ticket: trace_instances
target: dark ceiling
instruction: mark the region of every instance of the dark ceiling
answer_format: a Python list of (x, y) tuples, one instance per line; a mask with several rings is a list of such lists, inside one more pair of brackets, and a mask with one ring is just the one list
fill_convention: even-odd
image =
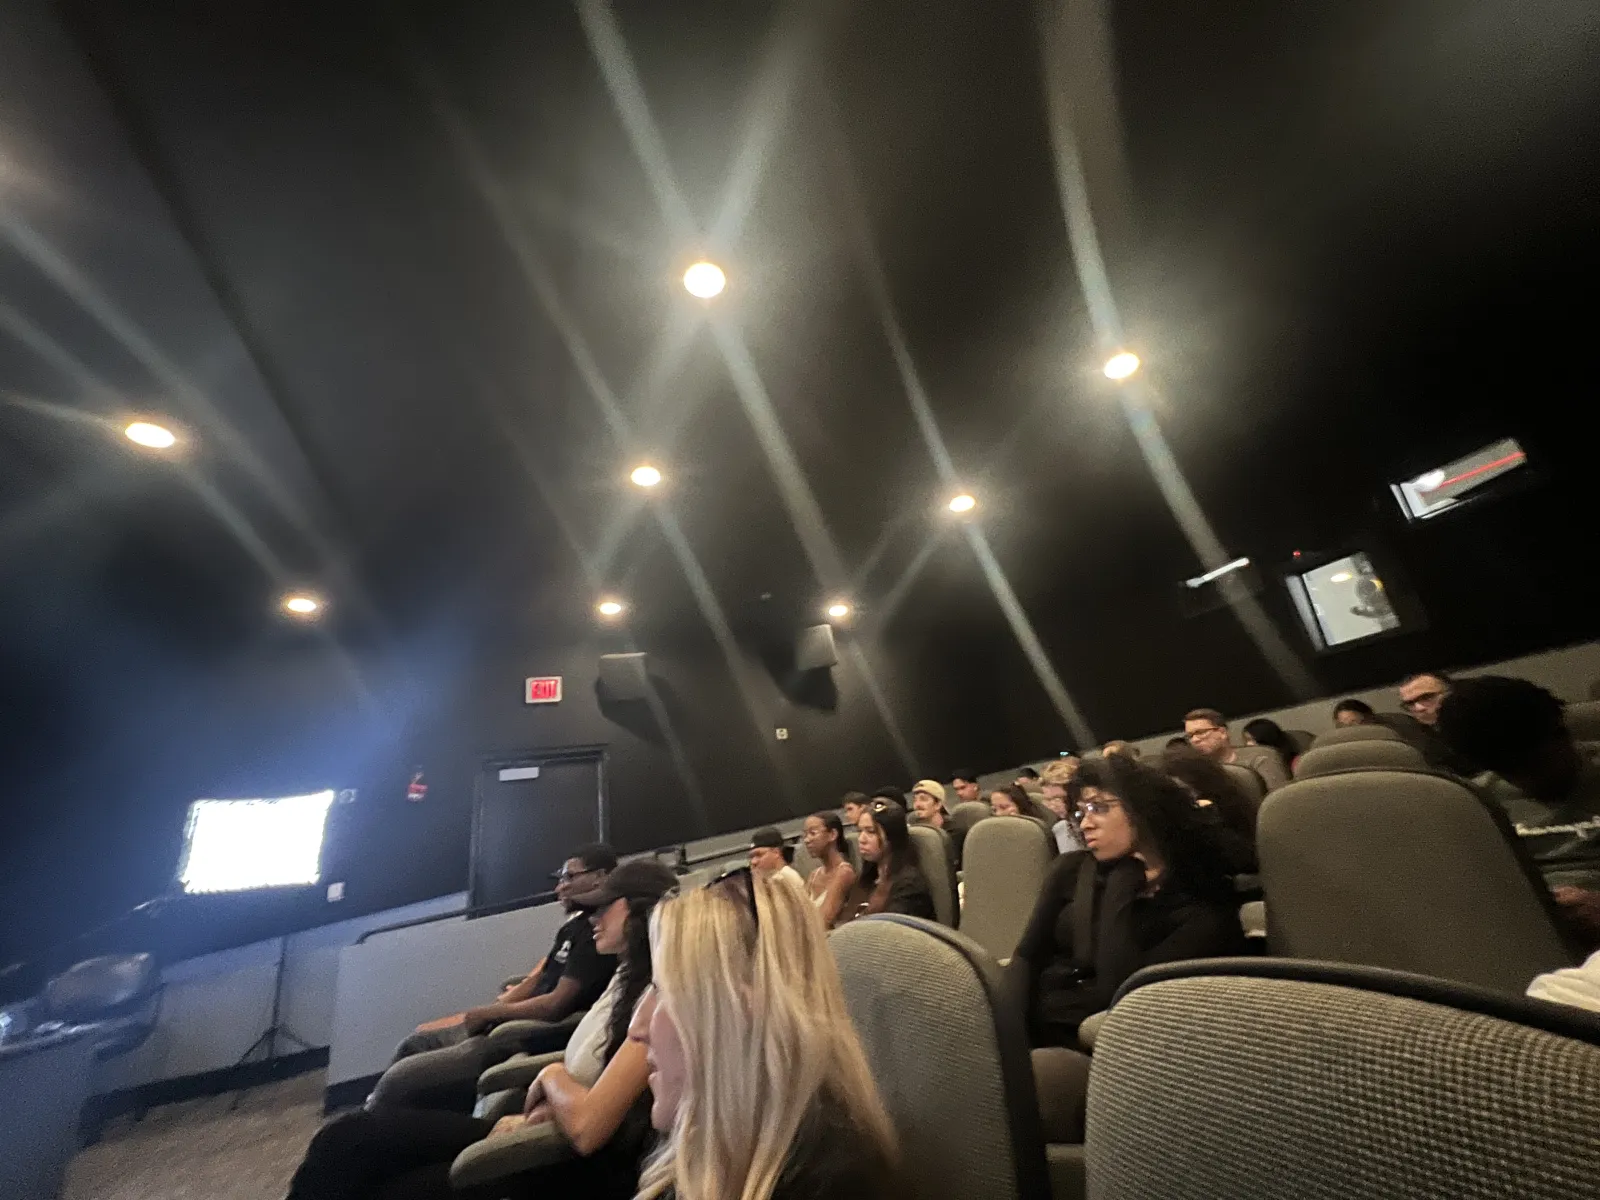
[[(640, 637), (700, 621), (694, 569), (736, 625), (772, 608), (793, 621), (840, 592), (912, 629), (996, 611), (967, 545), (936, 518), (947, 490), (909, 399), (923, 393), (957, 476), (977, 493), (989, 542), (1025, 604), (1128, 613), (1198, 567), (1096, 366), (1103, 356), (1070, 248), (1046, 94), (1066, 95), (1127, 339), (1143, 353), (1160, 425), (1226, 549), (1269, 559), (1343, 536), (1389, 479), (1502, 435), (1511, 409), (1535, 441), (1594, 388), (1582, 349), (1592, 342), (1600, 12), (1590, 0), (1352, 0), (1346, 3), (1110, 4), (1105, 59), (1080, 13), (1045, 73), (1036, 5), (1008, 0), (381, 4), (6, 2), (0, 50), (0, 641), (10, 677), (47, 689), (74, 655), (124, 635), (196, 655), (261, 637), (281, 589), (303, 581), (333, 599), (332, 636), (360, 646), (437, 619), (585, 621), (600, 589), (630, 596)], [(114, 432), (135, 411), (179, 422), (193, 442), (178, 464), (138, 457)], [(676, 279), (703, 252), (728, 267), (730, 290), (709, 307), (686, 296)], [(652, 512), (625, 483), (639, 457), (660, 462), (671, 482)]]

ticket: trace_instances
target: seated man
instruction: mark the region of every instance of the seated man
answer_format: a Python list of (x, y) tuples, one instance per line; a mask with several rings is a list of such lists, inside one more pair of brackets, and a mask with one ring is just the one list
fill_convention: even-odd
[(976, 802), (982, 799), (977, 773), (969, 768), (959, 768), (951, 772), (951, 789), (954, 794), (956, 803)]
[(1199, 708), (1186, 713), (1184, 719), (1184, 734), (1191, 746), (1220, 764), (1245, 766), (1255, 770), (1265, 783), (1269, 791), (1289, 782), (1287, 765), (1277, 751), (1265, 746), (1233, 746), (1224, 716), (1215, 709)]
[[(486, 1033), (500, 1022), (519, 1019), (558, 1022), (593, 1005), (609, 983), (616, 964), (615, 956), (598, 954), (582, 899), (600, 887), (618, 862), (611, 847), (595, 843), (576, 850), (557, 875), (556, 897), (570, 917), (558, 931), (549, 953), (522, 980), (505, 988), (495, 1002), (423, 1025), (399, 1045), (392, 1068), (380, 1078), (367, 1102), (370, 1108), (400, 1103), (418, 1106), (471, 1109), (478, 1075), (489, 1065)], [(538, 1053), (565, 1044), (567, 1031), (552, 1032), (553, 1044), (522, 1046)]]
[(1439, 723), (1442, 706), (1457, 684), (1443, 672), (1434, 671), (1411, 675), (1401, 682), (1398, 689), (1402, 714), (1378, 714), (1373, 718), (1376, 722), (1387, 726), (1422, 753), (1430, 767), (1466, 778), (1481, 774), (1485, 768), (1455, 747), (1442, 736)]
[(946, 793), (943, 785), (932, 779), (922, 779), (914, 785), (910, 797), (917, 824), (927, 825), (941, 829), (945, 829), (945, 820), (948, 814), (945, 808)]
[(749, 864), (752, 869), (774, 880), (782, 880), (805, 891), (805, 879), (792, 867), (793, 847), (786, 844), (784, 837), (776, 827), (764, 827), (754, 831), (749, 854)]
[(1526, 680), (1484, 675), (1455, 683), (1440, 707), (1438, 730), (1453, 750), (1487, 768), (1473, 781), (1503, 807), (1556, 899), (1592, 946), (1600, 945), (1600, 744), (1576, 742), (1564, 724), (1563, 703), (1546, 690)]
[(853, 830), (861, 814), (867, 810), (872, 800), (866, 794), (858, 791), (850, 791), (843, 796), (841, 804), (842, 823), (849, 830)]

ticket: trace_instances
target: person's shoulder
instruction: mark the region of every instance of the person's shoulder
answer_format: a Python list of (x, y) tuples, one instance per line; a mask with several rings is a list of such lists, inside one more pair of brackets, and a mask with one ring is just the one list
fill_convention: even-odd
[(848, 1119), (841, 1106), (827, 1097), (820, 1097), (798, 1131), (773, 1193), (773, 1200), (900, 1200), (906, 1193), (894, 1164), (883, 1147), (855, 1122)]

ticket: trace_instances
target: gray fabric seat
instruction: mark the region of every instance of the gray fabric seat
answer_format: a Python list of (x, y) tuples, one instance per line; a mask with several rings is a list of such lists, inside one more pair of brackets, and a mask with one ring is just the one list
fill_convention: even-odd
[(975, 825), (967, 835), (964, 862), (965, 901), (961, 916), (961, 931), (999, 960), (1008, 959), (1014, 951), (1034, 907), (1055, 854), (1053, 838), (1035, 820), (1025, 817), (995, 817)]
[(1364, 741), (1402, 741), (1401, 736), (1394, 729), (1382, 724), (1373, 723), (1351, 726), (1340, 727), (1318, 735), (1313, 741), (1311, 749)]
[(945, 829), (950, 835), (957, 860), (965, 869), (965, 840), (970, 831), (978, 822), (989, 819), (994, 815), (987, 804), (979, 801), (969, 801), (956, 804), (950, 811), (945, 822)]
[(1257, 839), (1261, 879), (1269, 913), (1268, 942), (1274, 954), (1393, 968), (1519, 995), (1536, 973), (1572, 965), (1576, 956), (1557, 925), (1553, 901), (1500, 809), (1458, 780), (1439, 774), (1368, 769), (1297, 780), (1267, 796), (1259, 813)]
[(1252, 801), (1259, 803), (1266, 795), (1268, 790), (1265, 780), (1251, 767), (1237, 763), (1223, 764), (1223, 769), (1236, 784), (1243, 789)]
[(1201, 960), (1147, 969), (1127, 981), (1100, 1031), (1087, 1095), (1087, 1170), (1090, 1193), (1100, 1200), (1174, 1200), (1207, 1197), (1258, 1200), (1394, 1197), (1410, 1200), (1505, 1197), (1557, 1200), (1596, 1193), (1600, 1162), (1600, 1021), (1590, 1013), (1393, 972), (1270, 959)]
[(1368, 739), (1316, 747), (1302, 755), (1295, 765), (1294, 774), (1295, 779), (1309, 778), (1357, 768), (1376, 768), (1425, 771), (1429, 769), (1426, 760), (1416, 748), (1400, 740), (1372, 740)]
[(1565, 719), (1568, 730), (1572, 733), (1575, 739), (1582, 741), (1600, 741), (1600, 701), (1589, 701), (1566, 705)]
[(925, 1200), (1041, 1200), (1051, 1194), (1046, 1157), (1022, 1015), (1002, 999), (1002, 972), (983, 948), (952, 930), (911, 917), (885, 914), (856, 920), (831, 933), (830, 944), (840, 970), (847, 1006), (899, 1137), (911, 1194)]
[(959, 904), (953, 850), (950, 839), (942, 830), (927, 826), (913, 825), (908, 829), (917, 857), (917, 862), (931, 890), (936, 919), (943, 925), (955, 927), (959, 919)]

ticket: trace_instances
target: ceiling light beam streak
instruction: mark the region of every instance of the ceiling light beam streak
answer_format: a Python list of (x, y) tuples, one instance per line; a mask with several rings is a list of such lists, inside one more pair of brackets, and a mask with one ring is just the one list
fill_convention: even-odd
[(982, 531), (976, 524), (964, 524), (962, 530), (1000, 607), (1042, 687), (1078, 746), (1090, 746), (1098, 743), (1093, 731), (1062, 683), (1013, 589), (997, 561)]
[(843, 647), (846, 658), (861, 678), (893, 748), (907, 777), (917, 777), (919, 760), (910, 747), (861, 645), (851, 638)]
[(871, 613), (876, 628), (886, 629), (908, 596), (913, 585), (944, 540), (946, 526), (942, 523), (931, 531), (908, 564), (881, 599), (873, 605)]

